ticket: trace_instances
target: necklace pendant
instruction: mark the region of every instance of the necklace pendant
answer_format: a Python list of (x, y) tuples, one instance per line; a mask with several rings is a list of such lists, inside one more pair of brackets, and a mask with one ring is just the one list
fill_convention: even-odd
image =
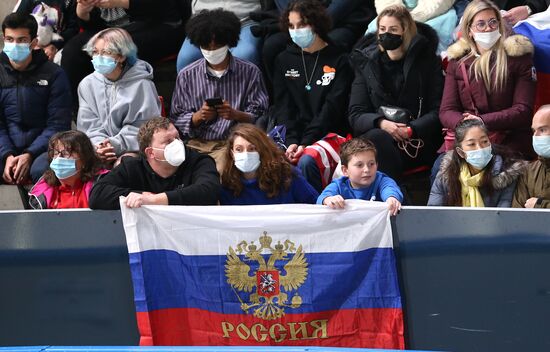
[(309, 91), (311, 90), (311, 88), (310, 84), (306, 84), (305, 87), (306, 90)]

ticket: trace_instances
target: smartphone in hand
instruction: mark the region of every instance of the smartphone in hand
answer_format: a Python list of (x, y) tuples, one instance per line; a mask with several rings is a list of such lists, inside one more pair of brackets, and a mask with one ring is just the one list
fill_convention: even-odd
[(214, 97), (216, 98), (209, 98), (205, 100), (206, 104), (210, 107), (214, 107), (218, 106), (223, 105), (223, 99), (219, 97)]

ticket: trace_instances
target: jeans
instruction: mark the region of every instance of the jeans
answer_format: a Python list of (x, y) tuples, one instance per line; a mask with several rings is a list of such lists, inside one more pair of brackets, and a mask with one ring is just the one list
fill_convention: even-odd
[(304, 177), (312, 187), (320, 193), (323, 191), (322, 180), (320, 170), (317, 165), (314, 158), (309, 155), (305, 154), (300, 157), (298, 164), (298, 167), (301, 171)]

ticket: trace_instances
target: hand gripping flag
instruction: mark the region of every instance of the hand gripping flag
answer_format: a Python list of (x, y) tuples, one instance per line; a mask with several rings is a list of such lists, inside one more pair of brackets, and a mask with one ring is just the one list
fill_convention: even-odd
[(122, 214), (127, 241), (133, 282), (138, 324), (142, 345), (293, 345), (377, 348), (403, 348), (403, 318), (388, 211), (384, 203), (351, 200), (347, 203), (346, 210), (338, 211), (315, 205), (285, 205), (206, 207), (146, 206), (136, 209), (127, 209), (121, 201)]

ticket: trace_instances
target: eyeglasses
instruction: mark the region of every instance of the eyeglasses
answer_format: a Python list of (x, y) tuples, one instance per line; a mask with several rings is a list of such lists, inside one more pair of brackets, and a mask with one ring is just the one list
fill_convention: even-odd
[(478, 32), (482, 32), (486, 30), (487, 26), (492, 30), (496, 30), (499, 26), (499, 22), (500, 21), (495, 18), (493, 18), (488, 21), (481, 20), (472, 25), (471, 28), (474, 27)]
[(100, 55), (101, 56), (113, 56), (117, 54), (112, 51), (107, 49), (106, 49), (99, 51), (95, 49), (92, 52), (92, 56)]
[(63, 158), (70, 158), (72, 152), (71, 152), (67, 150), (57, 151), (59, 150), (54, 150), (53, 153), (53, 157), (59, 157), (59, 156)]

